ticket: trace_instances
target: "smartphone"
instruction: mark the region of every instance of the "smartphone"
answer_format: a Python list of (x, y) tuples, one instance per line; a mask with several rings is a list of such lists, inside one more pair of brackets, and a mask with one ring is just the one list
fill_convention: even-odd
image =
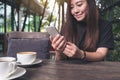
[(58, 33), (59, 35), (59, 31), (54, 27), (48, 26), (50, 27), (45, 27), (47, 32), (51, 35), (49, 36), (55, 37)]

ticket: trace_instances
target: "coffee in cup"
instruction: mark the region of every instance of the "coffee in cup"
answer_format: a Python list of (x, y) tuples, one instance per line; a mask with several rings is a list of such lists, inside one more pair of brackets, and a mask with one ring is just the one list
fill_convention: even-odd
[(18, 52), (17, 55), (17, 62), (20, 62), (22, 64), (32, 64), (36, 59), (36, 57), (37, 53), (35, 52)]

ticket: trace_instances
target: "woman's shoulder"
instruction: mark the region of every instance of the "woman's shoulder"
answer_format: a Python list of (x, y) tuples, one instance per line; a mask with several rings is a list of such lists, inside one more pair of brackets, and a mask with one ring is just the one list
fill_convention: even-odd
[(99, 22), (99, 25), (111, 24), (111, 22), (107, 20), (100, 18), (98, 22)]
[(112, 27), (112, 23), (110, 21), (100, 18), (98, 23), (100, 28), (107, 28)]

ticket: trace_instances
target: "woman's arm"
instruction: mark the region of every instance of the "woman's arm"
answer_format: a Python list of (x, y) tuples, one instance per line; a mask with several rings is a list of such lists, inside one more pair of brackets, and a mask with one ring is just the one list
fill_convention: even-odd
[[(77, 58), (82, 59), (85, 57), (87, 61), (98, 61), (103, 60), (106, 55), (108, 51), (108, 48), (102, 47), (98, 48), (95, 52), (90, 52), (84, 51), (78, 48), (75, 44), (68, 42), (63, 52), (66, 56), (73, 58)], [(86, 55), (85, 56), (85, 54), (86, 54)]]
[[(63, 36), (57, 35), (54, 39), (50, 38), (52, 46), (55, 50), (56, 54), (56, 59), (59, 60), (65, 58), (65, 55), (72, 58), (76, 58), (83, 59), (85, 55), (84, 56), (84, 51), (80, 49), (74, 44), (70, 42), (66, 42)], [(103, 60), (106, 55), (108, 51), (108, 48), (104, 47), (102, 47), (98, 48), (95, 52), (89, 52), (85, 51), (86, 55), (86, 60), (91, 61), (98, 61)]]
[(95, 51), (97, 52), (86, 52), (86, 59), (89, 61), (98, 61), (103, 60), (106, 55), (108, 51), (108, 48), (102, 47), (100, 48), (99, 48)]

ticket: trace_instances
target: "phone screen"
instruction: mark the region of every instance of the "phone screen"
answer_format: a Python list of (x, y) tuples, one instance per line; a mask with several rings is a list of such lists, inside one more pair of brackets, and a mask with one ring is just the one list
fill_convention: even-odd
[(46, 27), (47, 32), (51, 35), (50, 36), (54, 37), (58, 34), (59, 34), (58, 30), (54, 27)]

